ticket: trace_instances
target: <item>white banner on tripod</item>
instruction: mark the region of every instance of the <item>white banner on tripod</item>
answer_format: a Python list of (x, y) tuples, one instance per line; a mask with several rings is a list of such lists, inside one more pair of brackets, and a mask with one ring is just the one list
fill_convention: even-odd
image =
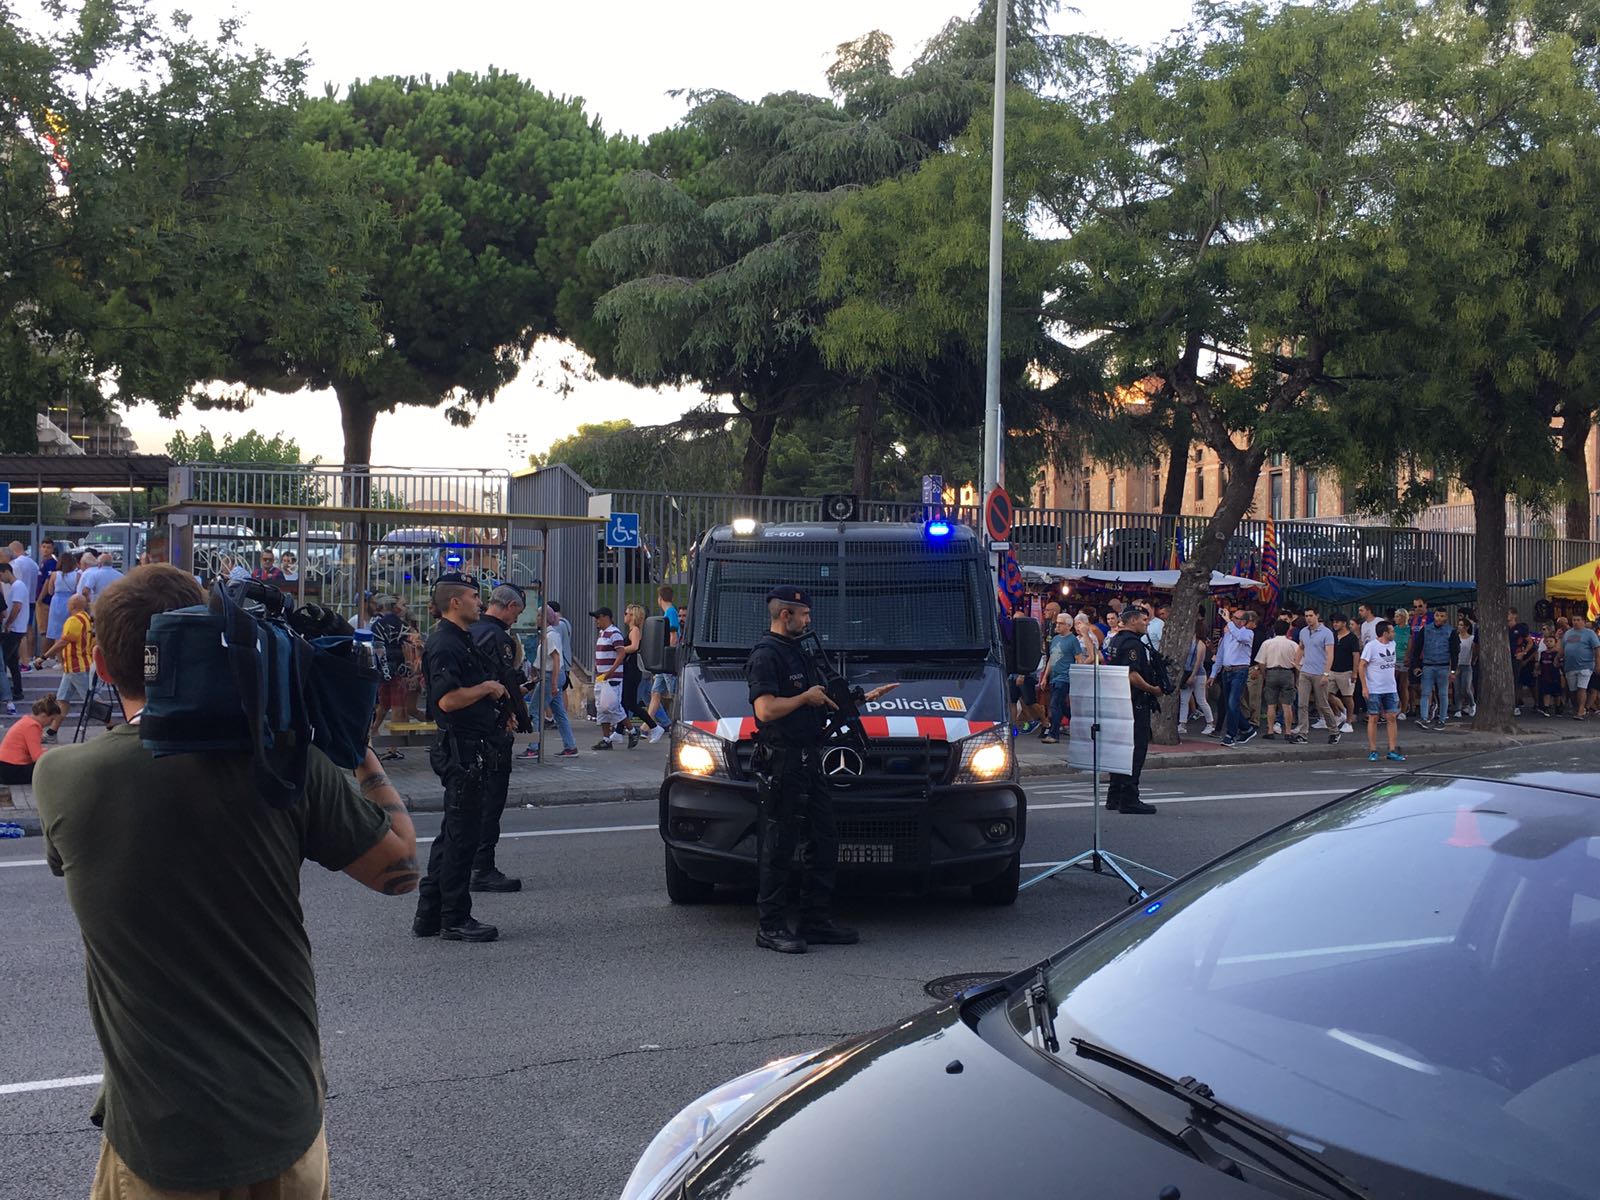
[(1091, 772), (1096, 771), (1096, 739), (1092, 729), (1098, 724), (1098, 770), (1103, 773), (1128, 774), (1132, 771), (1134, 729), (1132, 701), (1127, 668), (1091, 664), (1072, 664), (1070, 686), (1071, 714), (1068, 762), (1071, 767)]

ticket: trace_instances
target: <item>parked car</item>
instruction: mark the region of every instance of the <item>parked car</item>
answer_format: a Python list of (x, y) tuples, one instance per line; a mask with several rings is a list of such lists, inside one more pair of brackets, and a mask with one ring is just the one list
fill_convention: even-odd
[(232, 523), (195, 524), (192, 531), (193, 543), (193, 571), (203, 576), (226, 576), (231, 565), (236, 563), (253, 572), (259, 565), (259, 556), (266, 547), (250, 526)]
[(1386, 529), (1378, 531), (1366, 545), (1364, 559), (1365, 572), (1369, 577), (1402, 580), (1433, 581), (1443, 579), (1442, 562), (1439, 552), (1424, 540), (1426, 534), (1413, 530)]
[(136, 563), (146, 550), (148, 527), (145, 523), (109, 522), (95, 525), (85, 535), (80, 549), (100, 553), (111, 552), (115, 566), (122, 571), (130, 567), (129, 556), (130, 547), (132, 552), (132, 563)]
[(1162, 569), (1167, 565), (1160, 532), (1153, 528), (1124, 526), (1104, 529), (1092, 543), (1085, 557), (1084, 569), (1104, 571), (1146, 571)]
[(1600, 1172), (1600, 828), (1600, 746), (1584, 739), (1465, 758), (1378, 783), (1288, 822), (1174, 882), (1043, 961), (909, 1020), (753, 1071), (693, 1101), (648, 1145), (622, 1199), (749, 1197), (770, 1200), (1083, 1196), (1216, 1198), (1283, 1197), (1587, 1200)]

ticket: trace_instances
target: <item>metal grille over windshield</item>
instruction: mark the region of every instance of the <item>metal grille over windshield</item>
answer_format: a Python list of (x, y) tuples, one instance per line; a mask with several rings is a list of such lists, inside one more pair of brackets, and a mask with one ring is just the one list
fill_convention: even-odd
[(700, 612), (694, 641), (701, 646), (748, 648), (769, 626), (765, 596), (777, 584), (798, 586), (811, 594), (812, 623), (824, 644), (845, 650), (984, 650), (990, 642), (986, 578), (981, 560), (971, 554), (951, 553), (942, 546), (919, 541), (870, 541), (809, 539), (785, 544), (737, 543), (733, 561), (720, 557), (726, 547), (720, 544), (705, 565), (704, 583), (697, 596)]

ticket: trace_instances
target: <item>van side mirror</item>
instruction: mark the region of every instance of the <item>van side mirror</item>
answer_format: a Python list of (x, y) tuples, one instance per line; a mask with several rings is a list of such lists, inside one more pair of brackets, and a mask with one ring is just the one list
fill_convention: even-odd
[(1017, 671), (1024, 674), (1032, 672), (1042, 653), (1042, 630), (1037, 620), (1026, 616), (1019, 616), (1013, 619), (1013, 646)]
[(669, 629), (665, 616), (647, 616), (641, 637), (640, 656), (644, 669), (652, 674), (673, 674), (677, 672), (676, 648), (668, 646)]

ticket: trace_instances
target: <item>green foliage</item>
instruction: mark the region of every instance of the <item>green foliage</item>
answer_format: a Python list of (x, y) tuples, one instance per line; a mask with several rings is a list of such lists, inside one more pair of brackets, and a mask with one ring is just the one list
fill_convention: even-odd
[(4, 229), (6, 270), (0, 281), (0, 437), (9, 449), (34, 449), (33, 413), (43, 400), (61, 397), (94, 412), (115, 401), (153, 400), (169, 416), (187, 400), (214, 404), (194, 385), (229, 375), (228, 361), (242, 341), (269, 357), (293, 347), (336, 363), (355, 364), (377, 345), (372, 310), (359, 272), (340, 269), (360, 253), (372, 225), (369, 200), (293, 137), (304, 65), (240, 47), (232, 22), (213, 43), (158, 25), (139, 0), (98, 0), (74, 6), (52, 4), (53, 32), (36, 36), (25, 31), (9, 4), (0, 3), (0, 92), (11, 101), (0, 109), (0, 229)]
[[(295, 439), (280, 433), (268, 437), (253, 429), (236, 438), (226, 434), (219, 445), (209, 430), (203, 427), (198, 434), (188, 435), (179, 430), (166, 444), (166, 453), (177, 463), (224, 463), (296, 465), (303, 463), (302, 452)], [(321, 460), (313, 459), (311, 466)]]

